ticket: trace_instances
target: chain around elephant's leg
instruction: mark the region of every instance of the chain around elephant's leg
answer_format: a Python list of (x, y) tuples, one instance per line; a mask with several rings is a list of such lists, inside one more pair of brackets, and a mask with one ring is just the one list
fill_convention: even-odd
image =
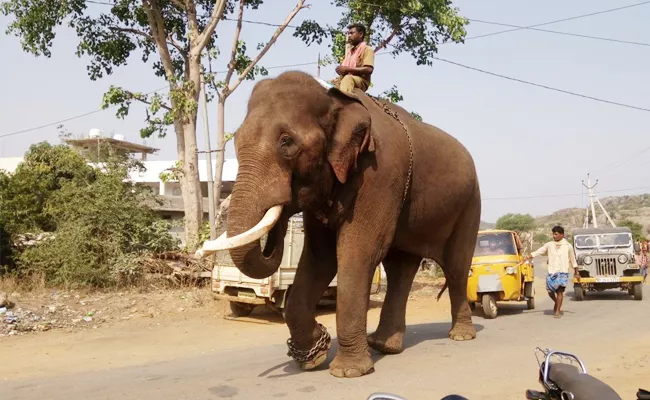
[(403, 352), (403, 339), (406, 326), (405, 315), (408, 296), (415, 276), (419, 267), (421, 257), (398, 251), (390, 250), (383, 262), (387, 277), (387, 292), (381, 312), (379, 324), (376, 331), (368, 336), (368, 343), (371, 348), (386, 354), (397, 354)]
[(324, 326), (316, 322), (315, 317), (316, 306), (323, 293), (336, 274), (336, 244), (334, 236), (331, 232), (325, 231), (320, 223), (311, 214), (305, 214), (303, 218), (305, 230), (305, 238), (303, 251), (285, 310), (285, 318), (291, 337), (287, 340), (288, 356), (292, 357), (303, 370), (314, 369), (326, 361), (329, 348), (331, 347), (331, 337)]

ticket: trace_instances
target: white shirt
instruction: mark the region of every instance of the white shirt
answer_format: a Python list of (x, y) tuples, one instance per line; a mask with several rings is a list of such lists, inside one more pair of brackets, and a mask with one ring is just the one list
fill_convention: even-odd
[(553, 274), (558, 272), (569, 273), (569, 267), (577, 268), (577, 264), (574, 251), (572, 245), (565, 239), (558, 242), (552, 241), (545, 244), (537, 250), (531, 253), (534, 258), (545, 253), (548, 253), (548, 273)]

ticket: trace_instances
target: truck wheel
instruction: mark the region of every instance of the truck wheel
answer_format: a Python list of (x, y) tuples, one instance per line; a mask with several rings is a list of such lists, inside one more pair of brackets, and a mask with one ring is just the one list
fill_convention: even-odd
[(535, 301), (534, 297), (531, 297), (527, 299), (527, 309), (529, 310), (531, 310), (535, 309)]
[(245, 317), (249, 315), (250, 315), (254, 308), (254, 306), (246, 303), (236, 302), (231, 301), (229, 302), (231, 311), (233, 316), (238, 317)]
[(643, 296), (642, 289), (642, 283), (635, 283), (633, 286), (633, 293), (634, 299), (638, 301), (642, 300)]
[(495, 296), (491, 294), (485, 294), (482, 298), (482, 304), (485, 317), (489, 319), (493, 319), (497, 317), (497, 308)]
[(574, 285), (575, 300), (578, 301), (583, 301), (584, 299), (584, 290), (581, 285), (576, 285), (575, 287)]

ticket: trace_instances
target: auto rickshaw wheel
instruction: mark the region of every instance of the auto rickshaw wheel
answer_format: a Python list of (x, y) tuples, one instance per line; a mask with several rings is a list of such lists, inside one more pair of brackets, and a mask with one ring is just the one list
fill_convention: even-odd
[(584, 290), (581, 285), (575, 285), (574, 288), (575, 300), (578, 301), (583, 301), (584, 299)]
[(524, 297), (529, 298), (534, 297), (534, 293), (533, 288), (534, 290), (533, 282), (526, 282), (524, 285)]
[(534, 297), (531, 297), (527, 299), (527, 309), (529, 310), (531, 310), (535, 309), (535, 301)]
[(485, 317), (489, 319), (493, 319), (497, 317), (497, 308), (495, 296), (491, 294), (484, 294), (482, 297), (482, 304)]
[(635, 283), (633, 286), (633, 292), (634, 300), (640, 301), (643, 297), (642, 288), (642, 283)]

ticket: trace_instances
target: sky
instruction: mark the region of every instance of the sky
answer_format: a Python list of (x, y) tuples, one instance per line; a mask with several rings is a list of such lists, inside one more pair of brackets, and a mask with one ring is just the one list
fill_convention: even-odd
[[(528, 30), (521, 30), (439, 46), (438, 57), (488, 72), (482, 72), (435, 60), (433, 67), (418, 66), (410, 55), (377, 55), (371, 95), (396, 85), (405, 99), (400, 105), (423, 116), (425, 121), (446, 131), (468, 148), (476, 163), (483, 201), (482, 219), (492, 222), (505, 213), (528, 213), (538, 217), (562, 208), (586, 206), (587, 200), (582, 182), (590, 171), (599, 197), (649, 192), (650, 142), (648, 134), (650, 119), (650, 23), (650, 3), (640, 6), (539, 27), (545, 29), (649, 44), (645, 46)], [(92, 82), (87, 75), (88, 58), (75, 56), (77, 37), (67, 26), (58, 29), (50, 58), (36, 57), (22, 51), (18, 37), (5, 35), (8, 19), (0, 16), (0, 47), (3, 61), (0, 66), (0, 157), (21, 157), (30, 145), (41, 141), (60, 143), (55, 122), (99, 110), (102, 97), (111, 84), (146, 93), (167, 86), (137, 55), (110, 76)], [(575, 0), (569, 1), (467, 0), (453, 2), (463, 16), (471, 19), (525, 26), (626, 6), (642, 0)], [(116, 119), (113, 108), (63, 122), (65, 129), (76, 135), (86, 134), (90, 128), (100, 128), (105, 135), (120, 134), (132, 142), (143, 143), (138, 130), (144, 126), (144, 106), (135, 105), (125, 120)], [(325, 44), (306, 46), (287, 29), (260, 63), (268, 67), (316, 62), (319, 54), (329, 54)], [(246, 103), (255, 82), (244, 82), (226, 102), (226, 131), (234, 131), (246, 115)], [(295, 0), (273, 0), (256, 11), (248, 10), (244, 19), (280, 23), (295, 4)], [(311, 8), (301, 11), (291, 24), (298, 25), (304, 18), (335, 24), (342, 11), (325, 0), (310, 0)], [(161, 150), (149, 160), (176, 160), (174, 133), (170, 130), (168, 137), (147, 139), (144, 143)], [(267, 41), (276, 28), (262, 25), (245, 24), (241, 35), (253, 52), (257, 43)], [(643, 108), (649, 111), (628, 108), (554, 91), (488, 74), (493, 73), (571, 92)], [(235, 23), (223, 20), (217, 29), (222, 54), (229, 54)], [(468, 38), (510, 28), (473, 21), (467, 28)], [(212, 146), (216, 141), (216, 103), (208, 104)], [(293, 68), (316, 75), (316, 64), (297, 67), (268, 69), (271, 77)], [(201, 119), (199, 115), (197, 135), (200, 149), (205, 149)], [(321, 78), (335, 77), (334, 66), (321, 68)], [(227, 158), (235, 158), (231, 142), (227, 149)], [(220, 60), (215, 69), (223, 70), (227, 60)], [(1, 137), (23, 129), (27, 132)], [(93, 5), (97, 11), (106, 6)]]

